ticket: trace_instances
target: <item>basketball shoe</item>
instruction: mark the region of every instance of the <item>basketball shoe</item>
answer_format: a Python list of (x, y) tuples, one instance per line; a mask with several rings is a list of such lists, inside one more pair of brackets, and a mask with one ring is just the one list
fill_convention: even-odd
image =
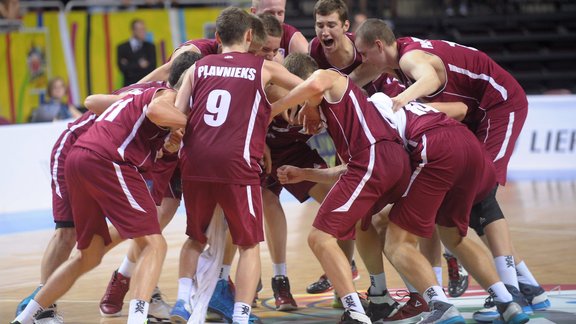
[(148, 313), (148, 323), (170, 323), (170, 312), (171, 308), (163, 299), (160, 291), (157, 286), (154, 290), (150, 301)]
[(468, 273), (462, 266), (458, 261), (456, 257), (450, 254), (445, 253), (443, 255), (446, 260), (447, 264), (448, 272), (449, 276), (448, 291), (449, 296), (454, 297), (458, 297), (462, 295), (467, 290), (469, 283), (469, 277)]
[(428, 324), (465, 324), (465, 321), (458, 310), (455, 306), (449, 303), (444, 302), (437, 300), (432, 300), (429, 304), (429, 313), (420, 321), (417, 323)]
[[(312, 294), (318, 294), (326, 292), (333, 290), (332, 284), (325, 274), (322, 274), (318, 280), (309, 285), (306, 289), (307, 293)], [(359, 280), (360, 278), (359, 272), (357, 268), (354, 260), (352, 260), (351, 265), (352, 278), (355, 281)]]
[(429, 311), (428, 305), (424, 299), (419, 293), (411, 292), (406, 296), (410, 298), (405, 304), (400, 307), (399, 311), (394, 314), (383, 320), (383, 323), (393, 323), (398, 324), (415, 323), (421, 320), (425, 313)]
[[(492, 296), (488, 296), (485, 301), (484, 308), (478, 311), (474, 312), (473, 317), (474, 320), (481, 323), (488, 323), (493, 322), (500, 321), (502, 310), (501, 309), (505, 306), (499, 306)], [(520, 291), (513, 286), (509, 285), (505, 285), (507, 289), (513, 297), (513, 304), (518, 305), (523, 313), (527, 316), (533, 314), (533, 311), (530, 305), (524, 296), (520, 292)], [(524, 316), (519, 316), (518, 318), (522, 319)], [(511, 303), (506, 303), (502, 305), (507, 305)], [(511, 317), (508, 314), (506, 317), (507, 318)], [(517, 324), (519, 324), (515, 322), (509, 322)], [(509, 323), (507, 320), (505, 323)], [(511, 311), (507, 312), (510, 313)]]
[(170, 313), (170, 317), (171, 323), (176, 324), (186, 324), (191, 315), (191, 312), (190, 305), (185, 302), (184, 300), (180, 299), (178, 299), (175, 304)]
[(16, 316), (18, 316), (34, 298), (38, 292), (42, 287), (42, 285), (39, 285), (30, 295), (25, 298), (18, 304), (16, 312)]
[(528, 302), (531, 306), (533, 310), (545, 310), (551, 307), (550, 299), (549, 301), (546, 291), (540, 286), (534, 286), (526, 284), (519, 282), (519, 287), (521, 292), (526, 298)]
[(101, 300), (99, 305), (100, 309), (100, 312), (103, 317), (113, 317), (120, 316), (122, 310), (123, 304), (123, 300), (125, 296), (129, 289), (130, 278), (124, 276), (116, 270), (112, 275), (111, 280), (110, 280), (105, 293)]
[(272, 278), (271, 283), (272, 288), (275, 301), (276, 310), (281, 311), (290, 311), (298, 309), (297, 304), (292, 295), (290, 289), (290, 285), (288, 277), (280, 275)]
[(350, 310), (346, 310), (341, 317), (339, 324), (370, 324), (372, 323), (369, 317), (365, 314), (364, 314)]
[(371, 294), (369, 288), (368, 293), (369, 306), (366, 313), (370, 318), (373, 323), (382, 323), (399, 312), (399, 303), (394, 300), (390, 295), (387, 290), (381, 295), (377, 295)]
[(508, 303), (496, 303), (497, 308), (500, 315), (497, 319), (492, 322), (498, 324), (521, 324), (525, 323), (529, 321), (529, 316), (523, 312), (522, 306), (517, 303), (513, 301)]
[[(234, 293), (231, 288), (230, 282), (228, 280), (220, 279), (218, 281), (212, 296), (209, 302), (208, 311), (215, 313), (221, 316), (227, 322), (231, 323), (233, 315), (235, 298)], [(249, 323), (260, 323), (260, 319), (256, 316), (251, 313), (250, 312)]]
[(33, 323), (38, 324), (64, 324), (63, 317), (54, 310), (52, 309), (47, 309), (36, 315)]

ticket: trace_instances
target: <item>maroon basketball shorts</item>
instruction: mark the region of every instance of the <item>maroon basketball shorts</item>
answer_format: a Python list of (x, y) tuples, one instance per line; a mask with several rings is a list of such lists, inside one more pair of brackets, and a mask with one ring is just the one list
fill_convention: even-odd
[(73, 227), (73, 219), (69, 196), (64, 173), (65, 172), (64, 168), (65, 154), (58, 154), (57, 159), (54, 159), (55, 157), (53, 153), (51, 163), (51, 174), (52, 200), (53, 218), (58, 228), (60, 224), (65, 226), (63, 227)]
[(402, 197), (392, 208), (389, 217), (391, 221), (407, 231), (418, 236), (430, 238), (435, 230), (435, 224), (446, 227), (457, 227), (461, 236), (466, 236), (469, 223), (469, 216), (474, 202), (479, 191), (483, 191), (489, 188), (488, 181), (492, 180), (492, 188), (496, 182), (491, 164), (486, 158), (481, 145), (470, 131), (464, 127), (446, 127), (436, 129), (426, 133), (422, 138), (417, 150), (411, 152), (411, 161), (413, 170), (409, 185)]
[(94, 234), (104, 238), (105, 244), (109, 244), (111, 240), (106, 221), (106, 216), (119, 233), (122, 238), (132, 238), (161, 233), (157, 217), (156, 207), (143, 178), (135, 166), (127, 164), (119, 164), (103, 158), (94, 152), (80, 147), (73, 147), (66, 160), (65, 173), (76, 228), (78, 248), (83, 249), (88, 247)]
[(408, 155), (400, 144), (386, 141), (381, 141), (356, 154), (348, 164), (347, 170), (334, 185), (322, 203), (315, 220), (312, 226), (341, 240), (355, 239), (355, 224), (362, 219), (364, 229), (373, 215), (380, 211), (386, 205), (394, 202), (400, 198), (406, 189), (410, 174), (410, 167)]
[(257, 185), (245, 185), (199, 181), (182, 180), (183, 196), (186, 208), (187, 220), (186, 234), (192, 239), (204, 244), (208, 241), (205, 235), (217, 204), (223, 209), (232, 238), (234, 244), (240, 246), (252, 246), (264, 240), (262, 216), (262, 202), (261, 187)]
[(286, 189), (296, 198), (301, 202), (306, 201), (309, 197), (309, 190), (317, 184), (313, 182), (305, 181), (299, 183), (282, 185), (278, 180), (277, 175), (277, 169), (284, 165), (289, 165), (304, 168), (327, 168), (327, 164), (315, 149), (310, 148), (305, 142), (295, 142), (291, 146), (280, 149), (271, 148), (272, 162), (272, 170), (271, 174), (267, 175), (265, 182), (265, 187), (270, 190), (279, 197), (282, 187)]
[(150, 192), (157, 206), (161, 205), (162, 199), (165, 198), (181, 199), (181, 183), (180, 174), (178, 166), (178, 159), (176, 153), (173, 157), (164, 157), (156, 162), (148, 173), (144, 176), (146, 179), (151, 181), (151, 185)]
[(503, 103), (495, 107), (490, 108), (486, 113), (486, 117), (480, 123), (475, 133), (479, 141), (484, 144), (486, 150), (491, 161), (493, 161), (496, 169), (497, 182), (505, 186), (506, 180), (508, 163), (513, 152), (514, 148), (527, 116), (527, 104), (523, 99), (516, 104), (512, 101)]

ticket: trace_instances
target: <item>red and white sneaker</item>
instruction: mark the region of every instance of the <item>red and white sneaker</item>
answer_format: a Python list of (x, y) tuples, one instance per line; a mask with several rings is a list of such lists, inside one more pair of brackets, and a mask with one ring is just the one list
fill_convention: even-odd
[(422, 296), (417, 293), (410, 292), (409, 295), (409, 299), (404, 305), (400, 307), (399, 311), (387, 318), (383, 320), (383, 323), (390, 323), (401, 324), (414, 323), (419, 322), (422, 318), (424, 313), (429, 311), (428, 305)]
[(288, 277), (279, 275), (272, 278), (271, 284), (275, 300), (276, 310), (283, 311), (290, 311), (295, 310), (298, 308), (297, 304), (292, 295), (290, 289), (290, 285)]
[(120, 316), (122, 311), (123, 304), (123, 300), (125, 296), (129, 289), (130, 278), (124, 276), (120, 273), (118, 271), (114, 271), (110, 281), (104, 295), (101, 300), (99, 306), (101, 315), (105, 317), (113, 317)]

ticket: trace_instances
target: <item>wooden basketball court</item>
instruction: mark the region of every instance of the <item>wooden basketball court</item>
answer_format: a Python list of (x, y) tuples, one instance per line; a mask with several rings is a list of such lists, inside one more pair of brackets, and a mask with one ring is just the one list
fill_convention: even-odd
[[(509, 223), (515, 246), (541, 284), (554, 289), (550, 294), (553, 310), (537, 313), (532, 317), (534, 323), (576, 323), (576, 181), (528, 181), (510, 183), (499, 191), (498, 197)], [(287, 258), (288, 270), (291, 286), (300, 307), (298, 311), (291, 313), (274, 312), (270, 281), (272, 270), (267, 244), (262, 244), (262, 275), (265, 289), (259, 294), (262, 302), (254, 311), (266, 323), (296, 322), (301, 323), (336, 323), (342, 311), (330, 308), (332, 294), (311, 295), (305, 294), (305, 287), (321, 275), (322, 270), (307, 245), (307, 235), (318, 207), (313, 201), (301, 204), (289, 200), (283, 203), (288, 218), (289, 234)], [(16, 305), (35, 288), (38, 283), (42, 253), (52, 234), (52, 228), (32, 231), (26, 229), (25, 224), (24, 229), (0, 235), (0, 320), (6, 324), (13, 319)], [(62, 298), (58, 305), (66, 323), (125, 323), (126, 316), (112, 319), (100, 318), (98, 303), (106, 287), (112, 271), (118, 267), (127, 249), (127, 244), (123, 243), (106, 256), (98, 268), (79, 279), (71, 291)], [(165, 232), (169, 248), (159, 286), (170, 304), (174, 303), (177, 291), (177, 276), (179, 249), (186, 236), (183, 232), (185, 217), (181, 209)], [(471, 323), (472, 312), (482, 306), (485, 294), (473, 286), (465, 297), (458, 299), (457, 304)], [(395, 289), (405, 287), (394, 270), (388, 262), (386, 266), (388, 286)], [(361, 261), (356, 257), (362, 278), (355, 283), (359, 291), (365, 291), (369, 284), (369, 278)], [(9, 226), (18, 220), (0, 215), (0, 226)], [(51, 219), (51, 211), (46, 211), (45, 217)], [(444, 276), (446, 282), (447, 275), (446, 270)]]

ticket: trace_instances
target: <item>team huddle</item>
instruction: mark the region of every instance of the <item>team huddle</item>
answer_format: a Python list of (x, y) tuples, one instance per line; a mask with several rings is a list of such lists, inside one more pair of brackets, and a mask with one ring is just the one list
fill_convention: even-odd
[[(51, 165), (55, 234), (43, 258), (41, 285), (19, 304), (13, 323), (64, 323), (55, 305), (81, 275), (96, 267), (109, 250), (125, 239), (131, 239), (129, 251), (111, 279), (99, 306), (102, 316), (120, 316), (125, 295), (131, 289), (127, 323), (200, 323), (210, 319), (242, 324), (262, 322), (253, 312), (261, 285), (259, 244), (267, 237), (274, 273), (271, 283), (277, 312), (299, 309), (291, 293), (286, 264), (287, 226), (279, 195), (283, 187), (302, 203), (311, 197), (321, 203), (307, 240), (325, 273), (308, 291), (325, 285), (335, 290), (335, 305), (344, 309), (339, 323), (466, 323), (458, 309), (449, 301), (442, 287), (441, 249), (462, 267), (449, 277), (469, 272), (489, 294), (485, 306), (474, 313), (475, 321), (518, 324), (528, 322), (530, 313), (551, 307), (546, 294), (513, 247), (506, 221), (496, 199), (497, 187), (505, 184), (508, 162), (527, 115), (528, 105), (525, 93), (515, 79), (481, 51), (445, 40), (424, 40), (411, 37), (396, 38), (384, 20), (368, 19), (353, 33), (349, 33), (348, 11), (343, 0), (318, 0), (314, 8), (316, 37), (309, 43), (297, 29), (284, 23), (285, 0), (252, 0), (252, 14), (235, 6), (222, 10), (216, 21), (216, 38), (185, 41), (166, 62), (137, 83), (108, 94), (93, 94), (84, 101), (89, 111), (68, 126), (53, 147)], [(165, 303), (157, 286), (167, 249), (162, 230), (171, 220), (182, 199), (187, 212), (186, 240), (181, 248), (176, 302), (172, 308)], [(401, 306), (387, 291), (383, 255), (395, 266), (410, 292), (410, 300)], [(324, 128), (334, 143), (339, 164), (332, 168), (306, 142)], [(356, 248), (369, 273), (370, 283), (365, 299), (353, 286), (353, 252)], [(466, 235), (471, 226), (486, 243), (493, 256)], [(461, 296), (468, 284), (458, 280), (448, 288), (450, 296)], [(230, 268), (237, 251), (239, 258), (234, 281), (230, 280)], [(74, 245), (80, 252), (69, 258)]]

